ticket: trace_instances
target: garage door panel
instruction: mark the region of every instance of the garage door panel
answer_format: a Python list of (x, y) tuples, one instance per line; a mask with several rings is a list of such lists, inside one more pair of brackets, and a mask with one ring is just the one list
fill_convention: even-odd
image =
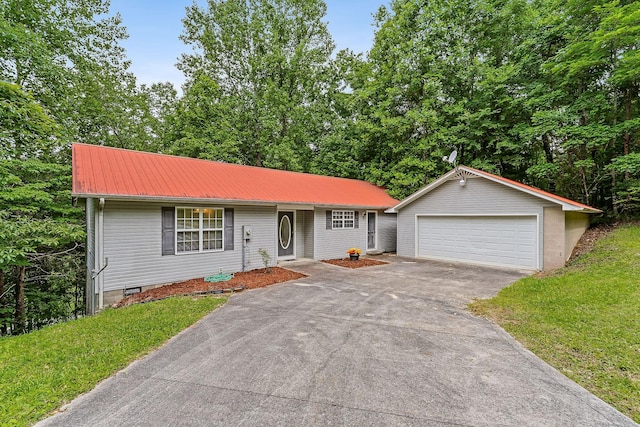
[(418, 217), (418, 256), (458, 260), (536, 269), (537, 265), (537, 218), (533, 216), (493, 217), (427, 217)]

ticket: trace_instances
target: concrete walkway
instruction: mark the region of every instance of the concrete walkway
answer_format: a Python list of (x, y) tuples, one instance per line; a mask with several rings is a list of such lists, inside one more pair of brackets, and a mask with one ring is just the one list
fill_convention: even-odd
[(493, 323), (465, 312), (464, 305), (475, 296), (488, 297), (523, 275), (519, 272), (430, 262), (406, 263), (392, 257), (389, 265), (352, 270), (320, 263), (291, 263), (287, 267), (310, 274), (309, 278), (235, 295), (228, 303), (146, 358), (135, 363), (71, 403), (66, 410), (37, 425), (44, 426), (77, 426), (346, 425), (567, 426), (630, 426), (636, 424), (538, 359)]

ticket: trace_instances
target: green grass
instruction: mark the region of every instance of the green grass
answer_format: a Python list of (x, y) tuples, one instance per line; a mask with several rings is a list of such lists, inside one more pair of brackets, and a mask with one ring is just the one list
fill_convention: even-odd
[(585, 388), (640, 423), (640, 226), (623, 226), (599, 241), (594, 250), (577, 259), (573, 264), (550, 275), (525, 278), (504, 289), (493, 299), (476, 301), (470, 305), (471, 310), (492, 319), (537, 355)]
[(226, 298), (199, 298), (179, 297), (146, 304), (140, 304), (118, 309), (108, 309), (97, 315), (47, 327), (22, 336), (0, 338), (0, 426), (21, 426), (31, 424), (80, 394), (90, 390), (99, 382), (125, 367), (131, 362), (158, 347), (180, 331), (192, 324), (225, 302)]

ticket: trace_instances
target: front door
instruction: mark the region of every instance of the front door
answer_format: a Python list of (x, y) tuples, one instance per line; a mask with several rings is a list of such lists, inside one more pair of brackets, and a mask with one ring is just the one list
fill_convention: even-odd
[(278, 214), (278, 258), (283, 259), (291, 259), (295, 258), (294, 251), (294, 211), (280, 211)]
[(376, 249), (376, 212), (367, 212), (367, 249)]

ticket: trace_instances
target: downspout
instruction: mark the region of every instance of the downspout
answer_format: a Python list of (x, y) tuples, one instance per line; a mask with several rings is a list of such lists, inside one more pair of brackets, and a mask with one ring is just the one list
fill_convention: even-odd
[[(95, 290), (93, 274), (93, 268), (95, 264), (95, 231), (92, 227), (93, 221), (95, 214), (93, 206), (94, 200), (88, 197), (85, 201), (86, 227), (87, 239), (85, 255), (87, 271), (86, 272), (86, 290), (85, 294), (86, 304), (86, 312), (89, 316), (95, 313)], [(90, 258), (93, 253), (93, 259)], [(90, 236), (94, 236), (93, 240)]]
[(98, 261), (95, 266), (98, 271), (93, 273), (94, 281), (97, 277), (98, 305), (98, 309), (101, 310), (104, 308), (104, 286), (103, 277), (100, 273), (105, 269), (106, 265), (103, 266), (104, 252), (104, 211), (105, 199), (100, 197), (99, 201), (99, 205), (97, 227), (96, 257)]

